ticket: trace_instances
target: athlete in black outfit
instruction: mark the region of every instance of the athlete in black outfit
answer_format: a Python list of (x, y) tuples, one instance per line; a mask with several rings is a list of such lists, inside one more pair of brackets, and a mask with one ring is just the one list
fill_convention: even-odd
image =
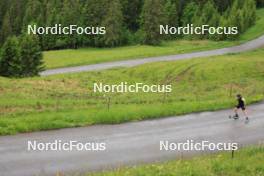
[(249, 119), (247, 115), (245, 104), (245, 99), (239, 94), (238, 93), (237, 98), (238, 103), (235, 109), (234, 110), (235, 114), (234, 118), (236, 119), (239, 118), (239, 117), (237, 112), (240, 108), (244, 114), (246, 118), (246, 121), (250, 120)]

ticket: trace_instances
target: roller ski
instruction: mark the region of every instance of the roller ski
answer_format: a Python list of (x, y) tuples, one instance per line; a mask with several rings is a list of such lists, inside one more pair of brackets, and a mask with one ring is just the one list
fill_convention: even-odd
[(229, 119), (239, 120), (237, 119), (239, 119), (239, 115), (237, 114), (233, 115), (229, 115)]

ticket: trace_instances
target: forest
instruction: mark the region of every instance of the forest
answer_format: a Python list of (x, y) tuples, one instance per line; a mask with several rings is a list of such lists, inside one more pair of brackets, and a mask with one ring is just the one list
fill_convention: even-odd
[[(105, 26), (107, 30), (106, 34), (101, 36), (91, 35), (39, 35), (39, 43), (42, 50), (48, 50), (70, 48), (76, 48), (88, 46), (91, 47), (111, 47), (141, 43), (152, 45), (157, 45), (163, 40), (173, 40), (181, 38), (194, 39), (231, 40), (235, 39), (255, 22), (256, 14), (256, 6), (261, 8), (264, 4), (264, 0), (132, 0), (56, 0), (0, 0), (0, 45), (1, 47), (9, 36), (20, 36), (26, 32), (27, 25), (31, 24), (35, 24), (39, 26), (51, 26), (55, 24), (61, 24), (65, 26), (72, 24), (80, 26)], [(161, 24), (167, 24), (173, 26), (179, 26), (189, 24), (193, 24), (198, 26), (202, 24), (208, 24), (211, 26), (237, 26), (239, 29), (239, 34), (235, 36), (219, 35), (210, 35), (208, 34), (192, 36), (160, 36), (158, 26)]]

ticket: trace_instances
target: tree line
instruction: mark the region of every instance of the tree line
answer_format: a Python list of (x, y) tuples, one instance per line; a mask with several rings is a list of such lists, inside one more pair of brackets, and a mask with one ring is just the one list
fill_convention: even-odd
[[(189, 23), (198, 24), (208, 24), (214, 26), (221, 25), (238, 26), (241, 32), (245, 31), (249, 27), (255, 22), (255, 12), (256, 4), (255, 0), (132, 0), (60, 0), (12, 0), (8, 1), (4, 0), (0, 0), (0, 46), (10, 36), (15, 35), (17, 36), (25, 32), (28, 24), (36, 24), (39, 26), (51, 26), (55, 24), (61, 24), (65, 26), (72, 24), (76, 24), (80, 26), (105, 26), (107, 30), (107, 34), (102, 36), (72, 35), (68, 36), (62, 35), (43, 35), (39, 36), (41, 48), (45, 50), (67, 48), (75, 48), (84, 46), (103, 47), (111, 47), (133, 43), (157, 44), (163, 39), (170, 39), (176, 37), (163, 37), (159, 35), (159, 24), (168, 24), (172, 26), (183, 25)], [(217, 36), (219, 37), (204, 35), (197, 38), (211, 38), (217, 40), (223, 40), (228, 39), (228, 36)], [(263, 0), (256, 0), (259, 6), (263, 5)], [(176, 36), (179, 38), (183, 36)]]
[[(188, 24), (200, 25), (205, 24), (212, 26), (238, 26), (240, 34), (253, 25), (256, 19), (256, 7), (262, 7), (264, 4), (264, 0), (132, 0), (46, 0), (0, 0), (0, 47), (2, 48), (0, 52), (0, 74), (6, 76), (10, 75), (17, 76), (21, 75), (26, 76), (36, 75), (41, 69), (42, 57), (39, 51), (46, 50), (70, 48), (77, 48), (86, 46), (97, 47), (113, 47), (122, 45), (144, 43), (142, 44), (157, 45), (163, 40), (172, 40), (185, 37), (191, 38), (219, 40), (236, 39), (238, 35), (226, 36), (228, 35), (209, 35), (209, 34), (190, 36), (160, 36), (159, 25), (181, 26)], [(55, 24), (61, 24), (64, 26), (75, 24), (79, 26), (105, 26), (107, 31), (105, 35), (54, 35), (48, 34), (36, 36), (26, 35), (27, 27), (28, 24), (35, 24), (38, 26), (52, 26)], [(11, 70), (7, 67), (11, 65), (14, 67)]]

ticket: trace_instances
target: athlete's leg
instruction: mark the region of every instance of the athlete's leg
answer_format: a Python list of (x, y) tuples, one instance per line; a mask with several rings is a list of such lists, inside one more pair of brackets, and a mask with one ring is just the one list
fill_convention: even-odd
[(238, 117), (238, 109), (240, 108), (236, 107), (235, 107), (234, 111), (235, 113), (235, 117)]
[(242, 109), (242, 110), (246, 120), (247, 122), (249, 120), (247, 111), (245, 107)]
[(243, 113), (245, 117), (248, 117), (248, 114), (245, 108), (244, 110), (242, 110)]

